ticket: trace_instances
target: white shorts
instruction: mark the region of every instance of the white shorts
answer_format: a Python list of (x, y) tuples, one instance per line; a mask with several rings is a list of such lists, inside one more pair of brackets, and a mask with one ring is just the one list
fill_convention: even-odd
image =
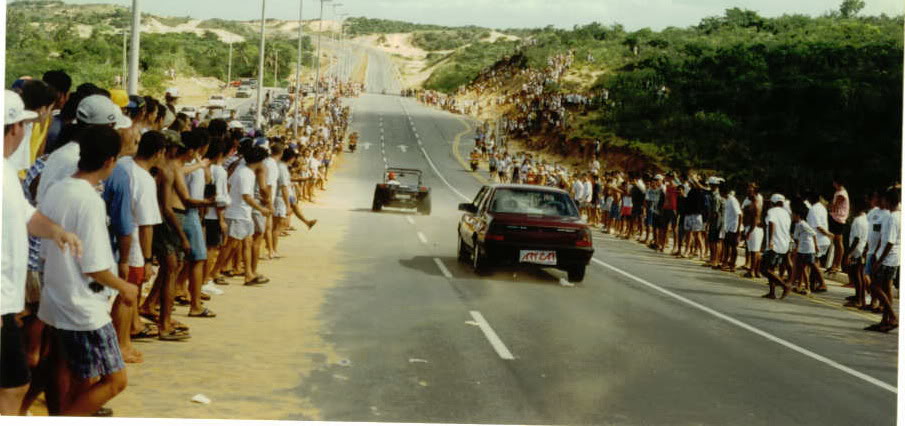
[(254, 225), (254, 233), (259, 234), (263, 233), (266, 229), (266, 218), (261, 212), (257, 210), (252, 210), (252, 221)]
[(704, 229), (704, 227), (702, 215), (698, 214), (693, 215), (689, 215), (685, 216), (684, 221), (684, 228), (686, 232), (702, 232)]
[(764, 229), (761, 227), (755, 227), (748, 237), (747, 240), (747, 249), (749, 252), (756, 253), (761, 252), (762, 245), (764, 236)]
[(228, 237), (238, 240), (243, 240), (251, 236), (254, 231), (254, 226), (251, 220), (237, 219), (226, 219), (228, 227)]
[(288, 214), (287, 207), (285, 203), (281, 197), (278, 197), (274, 204), (274, 217), (285, 218)]

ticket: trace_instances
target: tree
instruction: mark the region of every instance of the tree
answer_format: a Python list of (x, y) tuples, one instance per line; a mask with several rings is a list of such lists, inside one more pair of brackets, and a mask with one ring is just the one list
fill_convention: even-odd
[(849, 18), (853, 17), (859, 13), (865, 6), (865, 0), (844, 0), (840, 6), (840, 12), (843, 18)]

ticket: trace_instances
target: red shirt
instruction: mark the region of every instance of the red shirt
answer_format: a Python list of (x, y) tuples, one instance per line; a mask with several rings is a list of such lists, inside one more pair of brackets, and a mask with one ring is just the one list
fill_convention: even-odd
[(678, 187), (674, 185), (666, 187), (666, 198), (663, 205), (663, 210), (677, 210), (677, 200), (679, 193)]

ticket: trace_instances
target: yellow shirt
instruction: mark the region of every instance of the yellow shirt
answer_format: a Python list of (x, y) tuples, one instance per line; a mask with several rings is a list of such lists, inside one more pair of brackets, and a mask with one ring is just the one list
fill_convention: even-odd
[(30, 143), (30, 160), (29, 164), (33, 164), (36, 160), (38, 156), (38, 152), (40, 148), (44, 147), (49, 129), (53, 118), (53, 114), (48, 114), (44, 120), (35, 123), (33, 127)]

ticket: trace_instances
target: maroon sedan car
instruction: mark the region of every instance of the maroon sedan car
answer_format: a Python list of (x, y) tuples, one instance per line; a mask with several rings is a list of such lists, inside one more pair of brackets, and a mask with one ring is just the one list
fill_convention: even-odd
[(583, 280), (587, 266), (594, 252), (590, 229), (580, 216), (578, 208), (567, 192), (554, 188), (531, 185), (499, 185), (483, 186), (472, 203), (459, 204), (459, 210), (464, 212), (458, 226), (458, 260), (464, 263), (470, 261), (478, 274), (485, 272), (489, 265), (507, 263), (532, 264), (560, 269), (567, 272), (569, 281), (578, 282)]

